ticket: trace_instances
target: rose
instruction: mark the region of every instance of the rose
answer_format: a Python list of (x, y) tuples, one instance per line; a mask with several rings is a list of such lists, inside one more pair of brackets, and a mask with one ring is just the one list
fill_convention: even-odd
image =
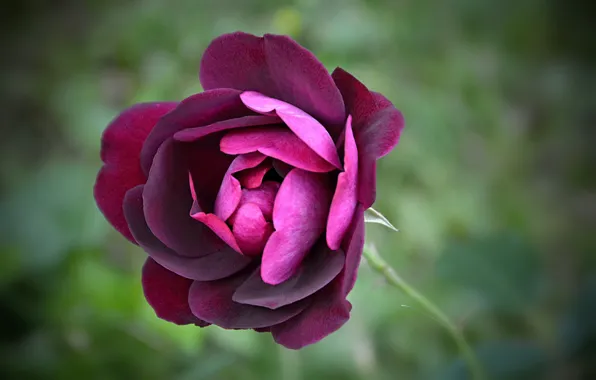
[(200, 80), (205, 90), (180, 102), (137, 104), (121, 113), (103, 133), (101, 155), (104, 164), (99, 173), (94, 192), (100, 210), (118, 231), (149, 254), (141, 275), (145, 297), (160, 318), (177, 324), (216, 325), (228, 329), (250, 329), (271, 332), (276, 342), (293, 349), (315, 343), (347, 322), (352, 305), (345, 298), (354, 285), (364, 243), (364, 210), (374, 204), (376, 160), (396, 146), (404, 123), (400, 112), (382, 95), (372, 92), (351, 75), (338, 67), (331, 76), (314, 55), (286, 36), (269, 35), (259, 37), (239, 32), (217, 37), (205, 50), (200, 69)]

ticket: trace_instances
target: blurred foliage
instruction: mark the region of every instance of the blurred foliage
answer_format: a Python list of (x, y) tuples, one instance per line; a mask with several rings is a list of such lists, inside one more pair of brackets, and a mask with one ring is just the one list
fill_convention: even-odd
[(596, 379), (595, 251), (596, 181), (592, 170), (596, 157), (595, 35), (592, 30), (593, 3), (556, 0), (501, 1), (355, 0), (233, 0), (25, 1), (7, 0), (0, 18), (3, 58), (0, 64), (0, 96), (4, 127), (0, 147), (0, 311), (1, 315), (0, 378), (9, 379), (322, 379), (464, 379), (468, 377), (452, 342), (442, 329), (363, 264), (358, 283), (350, 298), (354, 305), (351, 322), (322, 342), (296, 353), (276, 347), (267, 334), (174, 326), (157, 319), (142, 297), (139, 272), (145, 255), (110, 228), (96, 208), (91, 191), (99, 165), (99, 143), (102, 130), (121, 109), (138, 101), (177, 100), (201, 90), (196, 73), (202, 52), (213, 36), (236, 30), (289, 34), (317, 54), (330, 70), (338, 64), (393, 101), (406, 116), (407, 126), (398, 149), (379, 163), (377, 208), (401, 231), (397, 233), (369, 224), (367, 238), (397, 270), (443, 308), (465, 331), (493, 379)]

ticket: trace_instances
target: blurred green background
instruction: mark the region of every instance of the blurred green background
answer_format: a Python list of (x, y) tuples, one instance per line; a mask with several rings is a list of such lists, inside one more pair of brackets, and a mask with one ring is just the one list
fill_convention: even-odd
[(201, 90), (197, 75), (201, 53), (214, 36), (236, 30), (289, 34), (315, 53), (331, 71), (338, 64), (387, 97), (405, 114), (407, 125), (398, 148), (379, 163), (377, 208), (401, 230), (398, 234), (375, 224), (367, 226), (367, 239), (398, 272), (440, 306), (466, 334), (493, 379), (596, 379), (595, 177), (596, 143), (595, 36), (589, 15), (595, 13), (593, 2), (544, 1), (414, 0), (245, 0), (25, 1), (5, 1), (0, 19), (2, 49), (0, 95), (2, 116), (0, 206), (0, 378), (5, 379), (401, 379), (466, 379), (466, 372), (451, 338), (431, 319), (363, 263), (357, 285), (349, 298), (354, 306), (350, 323), (320, 343), (295, 353), (275, 346), (268, 334), (173, 326), (156, 318), (142, 296), (140, 270), (145, 254), (111, 229), (97, 209), (91, 193), (98, 168), (100, 136), (105, 126), (120, 110), (138, 101), (178, 100)]

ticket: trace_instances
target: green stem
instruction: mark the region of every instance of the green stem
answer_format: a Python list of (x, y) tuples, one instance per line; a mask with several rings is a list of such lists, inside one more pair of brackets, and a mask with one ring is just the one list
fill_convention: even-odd
[(463, 334), (450, 320), (441, 310), (398, 275), (393, 268), (386, 263), (382, 257), (373, 249), (365, 249), (364, 254), (371, 267), (383, 275), (388, 282), (401, 290), (416, 302), (440, 323), (451, 335), (468, 366), (471, 378), (475, 380), (482, 380), (486, 378), (482, 367), (471, 348), (467, 342)]

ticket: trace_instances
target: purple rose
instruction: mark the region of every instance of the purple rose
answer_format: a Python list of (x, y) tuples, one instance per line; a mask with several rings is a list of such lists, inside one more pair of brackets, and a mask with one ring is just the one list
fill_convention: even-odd
[(102, 212), (118, 231), (149, 254), (141, 275), (145, 297), (160, 318), (177, 324), (216, 325), (228, 329), (251, 329), (270, 332), (277, 343), (295, 349), (311, 344), (334, 332), (349, 319), (351, 305), (346, 299), (354, 284), (364, 244), (364, 212), (375, 200), (376, 160), (390, 152), (397, 143), (404, 123), (401, 113), (382, 95), (372, 92), (351, 75), (338, 67), (331, 76), (315, 56), (288, 37), (275, 35), (255, 36), (240, 32), (219, 36), (209, 45), (201, 61), (200, 80), (205, 90), (178, 103), (140, 103), (124, 111), (109, 125), (103, 135), (101, 157), (104, 163), (95, 186), (95, 197)]

